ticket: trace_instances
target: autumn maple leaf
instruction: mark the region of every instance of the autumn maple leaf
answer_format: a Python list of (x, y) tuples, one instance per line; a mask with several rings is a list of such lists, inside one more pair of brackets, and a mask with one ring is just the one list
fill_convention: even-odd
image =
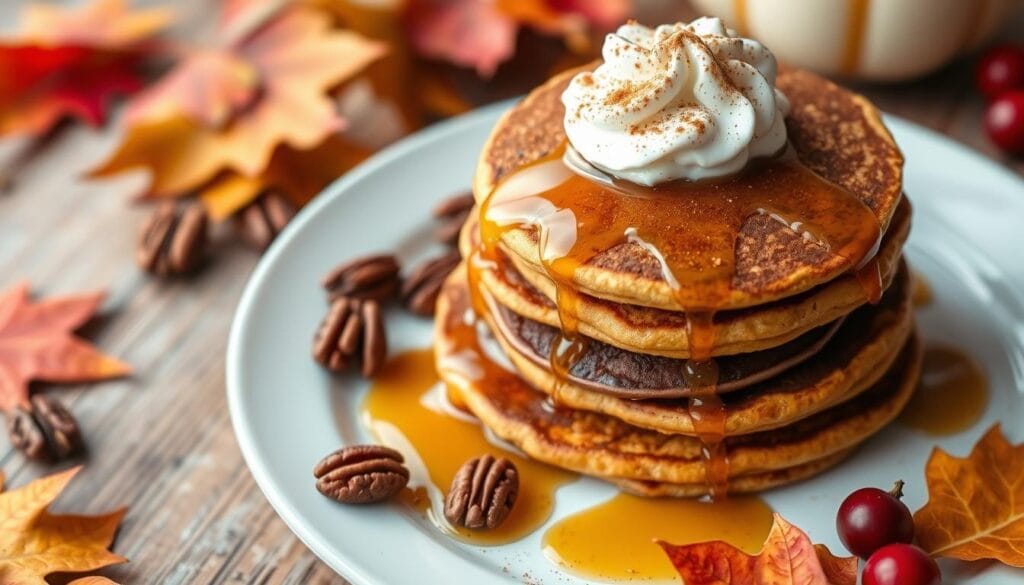
[(934, 556), (949, 557), (964, 560), (994, 559), (1011, 566), (1024, 567), (1024, 444), (1013, 445), (1006, 439), (997, 423), (980, 439), (966, 458), (955, 457), (938, 448), (934, 450), (927, 464), (925, 472), (929, 495), (928, 503), (914, 514), (917, 539), (922, 548)]
[(632, 6), (627, 0), (411, 0), (406, 5), (406, 22), (412, 44), (423, 56), (450, 61), (457, 65), (476, 69), (479, 75), (487, 77), (493, 75), (498, 66), (514, 54), (519, 26), (527, 26), (546, 34), (563, 36), (571, 48), (581, 51), (589, 48), (587, 33), (589, 29), (608, 30), (624, 20)]
[(328, 91), (354, 76), (384, 53), (385, 46), (349, 31), (333, 29), (329, 15), (297, 4), (272, 12), (236, 43), (205, 50), (185, 59), (175, 70), (131, 104), (127, 110), (128, 131), (118, 150), (93, 175), (104, 176), (136, 168), (148, 169), (152, 178), (147, 193), (151, 196), (176, 196), (193, 192), (222, 173), (258, 178), (266, 169), (276, 148), (283, 145), (299, 150), (313, 149), (345, 126)]
[(28, 381), (33, 380), (56, 382), (85, 382), (121, 376), (131, 372), (126, 364), (101, 353), (90, 344), (74, 336), (72, 332), (80, 327), (92, 317), (102, 300), (103, 294), (97, 293), (50, 299), (35, 304), (28, 298), (28, 286), (22, 283), (0, 294), (0, 410), (11, 412), (16, 406), (28, 406)]
[(171, 21), (171, 13), (165, 9), (129, 10), (122, 0), (96, 0), (76, 10), (43, 5), (30, 5), (23, 11), (19, 34), (0, 44), (0, 134), (40, 135), (65, 117), (74, 117), (96, 126), (102, 122), (109, 102), (116, 96), (134, 92), (142, 86), (140, 66), (146, 52), (142, 44)]
[(673, 545), (659, 541), (686, 585), (856, 585), (857, 561), (855, 557), (836, 558), (822, 545), (813, 545), (805, 533), (775, 513), (773, 524), (761, 552), (753, 556), (725, 542), (715, 541), (684, 545)]
[(24, 585), (46, 585), (45, 577), (52, 573), (77, 573), (95, 570), (112, 564), (123, 563), (127, 559), (108, 551), (125, 512), (124, 508), (99, 516), (53, 515), (47, 509), (81, 468), (74, 469), (36, 480), (19, 489), (0, 493), (0, 582)]

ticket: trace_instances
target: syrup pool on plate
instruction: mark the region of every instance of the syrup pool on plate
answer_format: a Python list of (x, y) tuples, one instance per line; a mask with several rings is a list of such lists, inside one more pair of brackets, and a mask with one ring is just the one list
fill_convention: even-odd
[(969, 429), (981, 418), (988, 403), (989, 391), (987, 377), (975, 360), (961, 349), (945, 345), (930, 345), (925, 347), (920, 378), (915, 393), (899, 418), (900, 423), (935, 436), (951, 435)]
[(709, 501), (690, 499), (662, 499), (646, 498), (620, 493), (606, 502), (559, 520), (545, 532), (543, 539), (545, 556), (571, 572), (587, 577), (606, 580), (651, 581), (678, 582), (678, 574), (656, 541), (661, 540), (673, 544), (685, 544), (717, 540), (725, 541), (751, 554), (756, 554), (762, 547), (773, 522), (772, 511), (760, 498), (749, 496), (734, 496), (725, 500)]
[[(480, 425), (470, 415), (460, 412), (448, 401), (435, 370), (433, 350), (425, 349), (402, 353), (391, 359), (375, 379), (363, 405), (363, 419), (370, 431), (383, 443), (402, 452), (411, 473), (410, 485), (399, 499), (426, 514), (440, 530), (458, 539), (480, 545), (494, 545), (515, 541), (536, 530), (550, 517), (554, 504), (554, 493), (557, 487), (576, 478), (575, 474), (531, 460), (488, 441)], [(443, 499), (459, 467), (468, 460), (486, 453), (508, 458), (516, 464), (520, 477), (520, 489), (518, 499), (509, 516), (499, 528), (486, 531), (472, 531), (450, 525), (443, 517)]]

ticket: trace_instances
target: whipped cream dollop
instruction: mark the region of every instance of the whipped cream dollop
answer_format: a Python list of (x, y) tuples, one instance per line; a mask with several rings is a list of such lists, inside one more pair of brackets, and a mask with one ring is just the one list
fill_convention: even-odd
[(786, 145), (785, 115), (790, 111), (787, 99), (775, 86), (777, 64), (772, 53), (759, 42), (738, 36), (717, 18), (701, 18), (688, 24), (679, 23), (651, 28), (630, 22), (606, 37), (602, 50), (604, 62), (593, 71), (576, 74), (561, 97), (565, 108), (564, 128), (572, 147), (588, 163), (614, 177), (647, 186), (676, 179), (695, 180), (723, 176), (740, 171), (751, 158), (774, 155)]

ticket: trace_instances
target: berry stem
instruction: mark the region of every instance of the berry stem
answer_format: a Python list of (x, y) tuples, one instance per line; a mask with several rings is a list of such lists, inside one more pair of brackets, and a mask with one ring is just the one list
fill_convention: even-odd
[(901, 479), (895, 482), (892, 489), (889, 492), (892, 496), (899, 500), (903, 498), (903, 489), (905, 482)]

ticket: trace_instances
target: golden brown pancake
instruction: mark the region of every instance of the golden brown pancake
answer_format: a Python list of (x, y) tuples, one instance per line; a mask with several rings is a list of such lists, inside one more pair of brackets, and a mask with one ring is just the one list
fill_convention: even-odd
[[(854, 274), (848, 274), (806, 292), (768, 304), (744, 309), (718, 312), (714, 317), (715, 357), (758, 351), (782, 345), (809, 331), (846, 315), (867, 301), (864, 289)], [(581, 334), (627, 350), (676, 358), (690, 357), (685, 313), (616, 303), (588, 295), (580, 295), (575, 308)], [(547, 276), (536, 272), (526, 263), (499, 252), (497, 269), (482, 271), (480, 284), (502, 305), (529, 319), (557, 327), (561, 324), (554, 301), (556, 287)], [(884, 288), (888, 288), (899, 268), (902, 247), (909, 233), (911, 211), (909, 201), (905, 199), (899, 205), (880, 249), (876, 256)], [(476, 221), (469, 221), (464, 228), (460, 245), (465, 258), (478, 238)]]
[[(793, 109), (787, 119), (790, 142), (800, 160), (818, 174), (855, 194), (875, 215), (883, 231), (887, 229), (901, 196), (903, 158), (873, 105), (864, 98), (809, 72), (781, 66), (776, 84), (788, 97)], [(806, 291), (854, 268), (853, 261), (830, 252), (826, 246), (807, 239), (765, 214), (751, 215), (738, 233), (735, 251), (735, 269), (729, 294), (719, 304), (721, 309), (735, 309), (766, 303)], [(482, 151), (472, 187), (479, 203), (503, 177), (556, 151), (566, 141), (562, 125), (564, 110), (559, 97), (576, 70), (560, 74), (535, 90), (501, 118)], [(698, 295), (687, 293), (685, 281), (676, 289), (664, 280), (660, 261), (636, 243), (622, 243), (594, 256), (575, 271), (572, 284), (581, 292), (610, 301), (680, 311), (679, 299)], [(541, 272), (536, 228), (522, 227), (504, 232), (500, 243), (507, 252)]]
[[(721, 396), (726, 409), (725, 432), (730, 436), (781, 427), (823, 410), (854, 396), (874, 385), (889, 368), (912, 330), (909, 272), (904, 266), (896, 282), (879, 305), (863, 307), (847, 317), (836, 333), (814, 357), (767, 379)], [(651, 392), (633, 391), (634, 396), (645, 396), (645, 400), (628, 399), (630, 393), (609, 391), (612, 384), (646, 384), (666, 378), (679, 380), (683, 361), (639, 355), (606, 346), (599, 360), (585, 356), (574, 365), (567, 380), (559, 385), (548, 364), (546, 346), (535, 339), (553, 334), (548, 326), (521, 321), (513, 328), (501, 319), (517, 318), (499, 313), (485, 315), (495, 338), (522, 378), (534, 387), (549, 395), (556, 394), (559, 402), (573, 408), (603, 413), (637, 426), (668, 433), (695, 434), (686, 399), (654, 399)], [(724, 376), (730, 376), (725, 358), (719, 358), (719, 366)], [(515, 333), (523, 337), (515, 341), (509, 341)]]
[[(707, 480), (701, 442), (693, 437), (645, 430), (604, 414), (552, 405), (545, 395), (531, 387), (515, 373), (498, 365), (478, 345), (477, 328), (465, 322), (470, 300), (463, 267), (450, 276), (439, 298), (435, 334), (437, 365), (441, 377), (467, 408), (492, 432), (540, 461), (599, 477), (698, 486)], [(895, 362), (872, 387), (842, 403), (778, 429), (726, 438), (730, 478), (793, 468), (841, 454), (859, 444), (897, 416), (914, 390), (920, 364), (920, 343), (913, 335), (899, 352)]]
[[(783, 469), (749, 474), (730, 478), (728, 486), (728, 493), (733, 494), (755, 493), (801, 481), (819, 474), (838, 464), (855, 452), (855, 447), (811, 462)], [(708, 494), (708, 487), (703, 484), (684, 484), (648, 481), (623, 478), (605, 478), (625, 492), (648, 497), (700, 497)]]

